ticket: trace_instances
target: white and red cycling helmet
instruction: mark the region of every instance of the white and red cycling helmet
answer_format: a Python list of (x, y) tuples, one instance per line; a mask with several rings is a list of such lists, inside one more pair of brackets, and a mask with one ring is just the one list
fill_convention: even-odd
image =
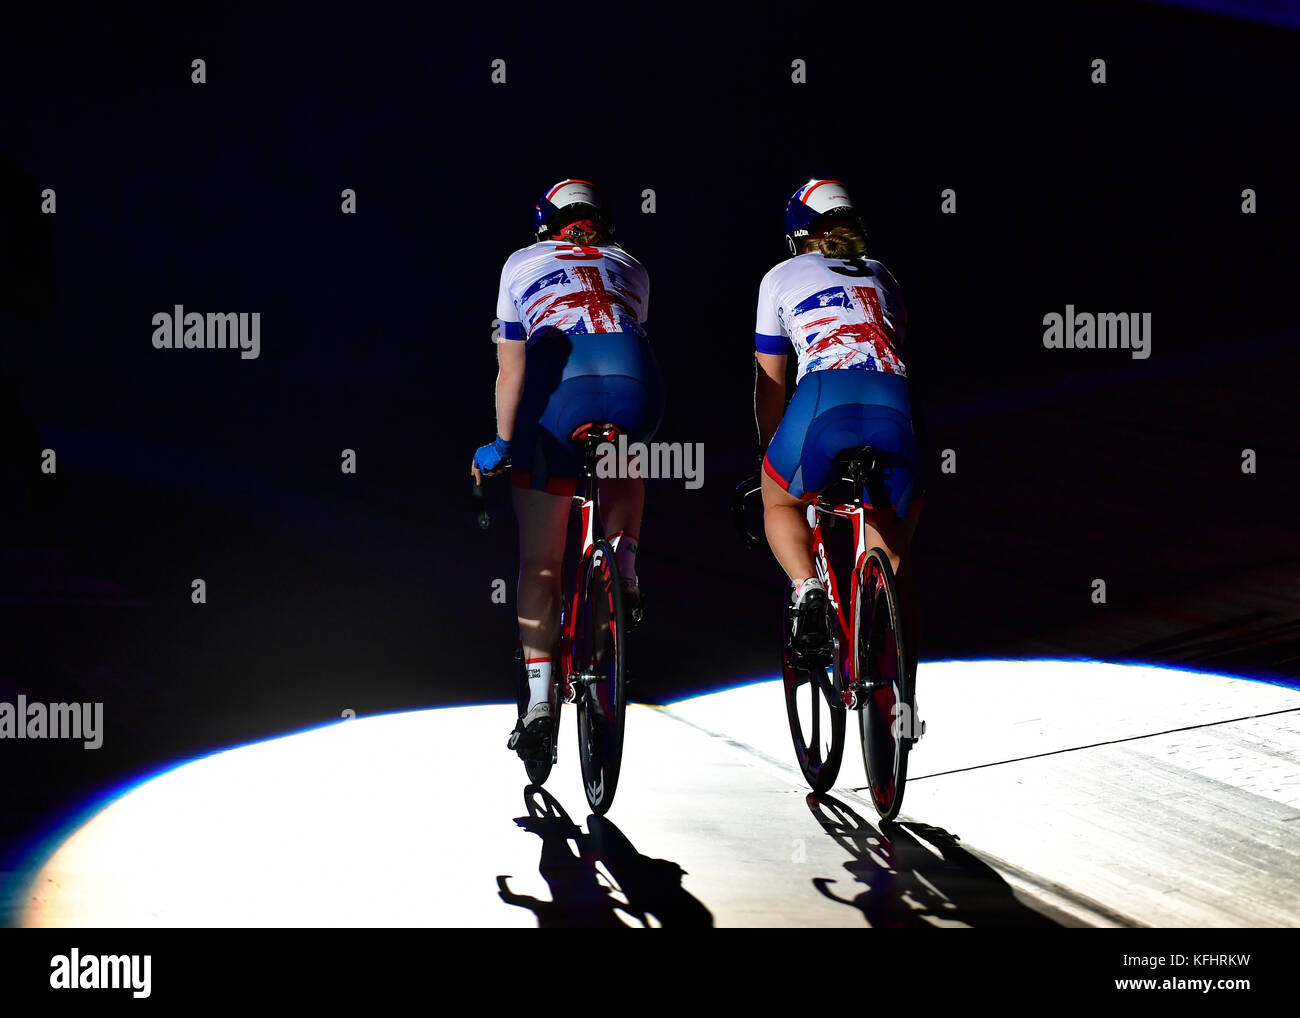
[[(565, 179), (552, 186), (536, 204), (534, 229), (537, 240), (541, 241), (550, 237), (554, 228), (569, 223), (586, 220), (598, 227), (607, 236), (612, 236), (614, 231), (605, 201), (597, 188), (589, 181), (577, 179)], [(562, 217), (568, 223), (560, 223)]]
[(865, 237), (865, 225), (857, 211), (843, 183), (837, 180), (813, 178), (806, 183), (790, 198), (786, 206), (784, 217), (786, 239), (791, 255), (798, 255), (799, 242), (810, 234), (824, 217), (834, 216), (848, 218)]

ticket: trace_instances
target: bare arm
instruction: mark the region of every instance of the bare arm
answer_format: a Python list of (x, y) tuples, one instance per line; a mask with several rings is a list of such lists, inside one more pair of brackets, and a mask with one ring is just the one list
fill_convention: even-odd
[(785, 385), (787, 356), (783, 354), (771, 354), (756, 352), (755, 412), (761, 449), (765, 450), (782, 418), (785, 407)]
[(497, 344), (499, 369), (495, 387), (497, 424), (497, 434), (508, 441), (512, 436), (523, 387), (526, 358), (524, 341), (502, 340)]
[[(497, 343), (499, 368), (495, 388), (497, 419), (497, 435), (508, 443), (512, 438), (524, 382), (525, 356), (525, 343), (521, 341), (503, 340)], [(483, 475), (478, 465), (477, 454), (471, 464), (471, 471), (477, 483), (482, 483)]]

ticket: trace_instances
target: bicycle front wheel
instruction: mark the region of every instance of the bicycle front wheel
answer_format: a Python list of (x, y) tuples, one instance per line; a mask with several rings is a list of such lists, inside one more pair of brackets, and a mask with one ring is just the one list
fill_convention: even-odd
[(882, 820), (892, 820), (898, 815), (905, 787), (912, 718), (912, 699), (908, 688), (904, 641), (899, 614), (899, 602), (891, 564), (881, 548), (872, 548), (866, 555), (858, 574), (857, 595), (853, 609), (857, 679), (864, 685), (859, 693), (859, 716), (863, 757), (870, 797)]
[(577, 722), (581, 772), (588, 803), (595, 814), (604, 816), (613, 802), (621, 769), (626, 701), (624, 621), (619, 576), (612, 549), (605, 539), (595, 543), (578, 570), (572, 641), (572, 665), (575, 682), (579, 684), (577, 700)]
[[(838, 700), (827, 668), (802, 669), (793, 663), (789, 644), (792, 633), (791, 585), (787, 583), (783, 624), (783, 686), (789, 725), (799, 767), (813, 792), (823, 793), (832, 787), (840, 769), (845, 739), (846, 712)], [(840, 667), (838, 653), (832, 667)]]

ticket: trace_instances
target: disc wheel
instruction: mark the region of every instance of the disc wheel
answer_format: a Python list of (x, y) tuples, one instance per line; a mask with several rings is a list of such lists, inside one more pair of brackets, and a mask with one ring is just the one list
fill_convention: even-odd
[(605, 815), (613, 801), (620, 773), (624, 734), (626, 699), (625, 630), (619, 577), (612, 549), (606, 540), (597, 541), (580, 567), (575, 599), (571, 656), (573, 673), (582, 686), (577, 698), (577, 723), (581, 774), (589, 806), (596, 815)]
[[(792, 587), (787, 583), (783, 624), (783, 646), (782, 651), (784, 696), (791, 734), (799, 767), (813, 792), (822, 793), (830, 789), (839, 773), (845, 741), (846, 713), (838, 701), (829, 669), (825, 668), (803, 669), (792, 662), (790, 648), (793, 614), (791, 599)], [(838, 667), (839, 652), (831, 668)]]
[(882, 548), (872, 548), (864, 558), (858, 578), (858, 595), (854, 608), (854, 644), (857, 657), (857, 676), (873, 684), (860, 694), (859, 720), (864, 764), (870, 797), (882, 820), (892, 820), (899, 814), (905, 788), (912, 716), (912, 699), (907, 684), (904, 636), (901, 630), (898, 595), (891, 565)]

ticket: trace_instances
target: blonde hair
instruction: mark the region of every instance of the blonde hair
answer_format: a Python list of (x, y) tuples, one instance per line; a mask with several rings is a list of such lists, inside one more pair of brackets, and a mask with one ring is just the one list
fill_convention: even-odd
[(852, 258), (866, 253), (866, 238), (857, 230), (848, 226), (835, 226), (825, 236), (805, 238), (803, 243), (806, 251), (817, 251), (827, 258)]

